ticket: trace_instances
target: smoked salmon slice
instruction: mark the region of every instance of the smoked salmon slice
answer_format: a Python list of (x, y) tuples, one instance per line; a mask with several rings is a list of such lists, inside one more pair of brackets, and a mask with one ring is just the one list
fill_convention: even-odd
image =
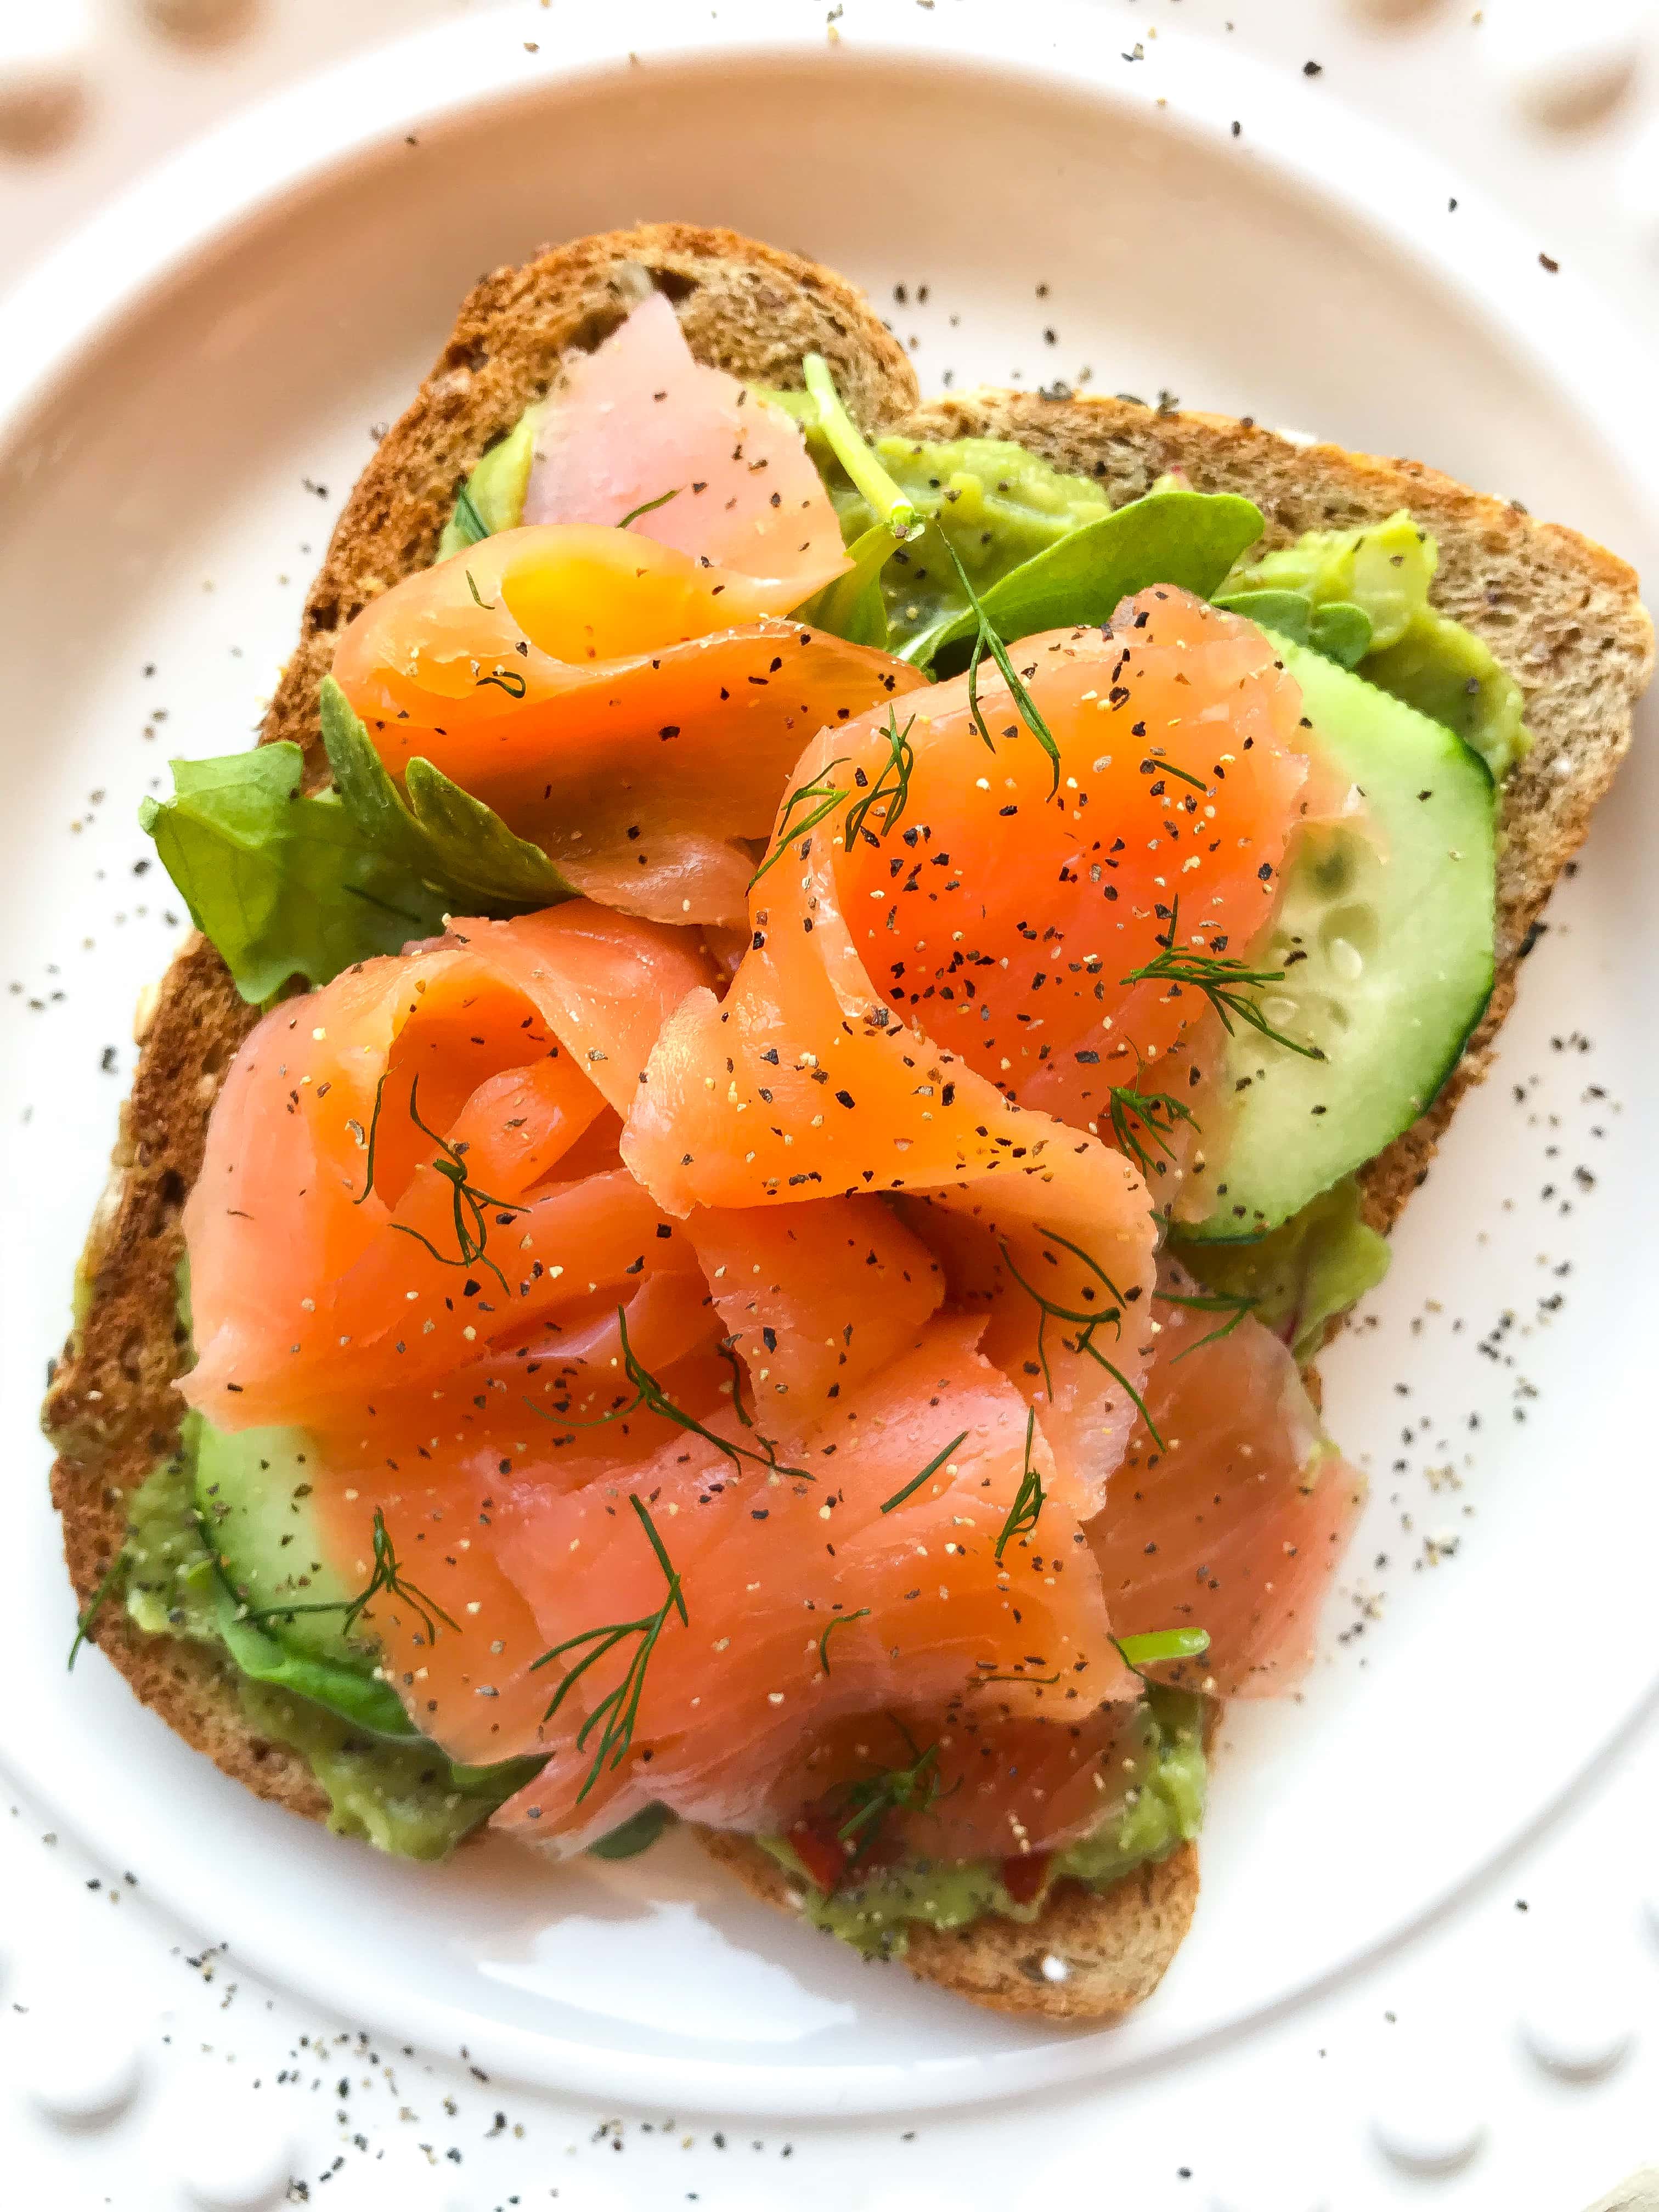
[(1028, 1467), (1028, 1408), (1005, 1377), (974, 1350), (976, 1321), (944, 1317), (807, 1432), (779, 1439), (780, 1469), (734, 1465), (712, 1447), (670, 1448), (619, 1482), (558, 1497), (525, 1485), (496, 1506), (497, 1555), (554, 1643), (572, 1630), (574, 1555), (589, 1607), (603, 1592), (606, 1621), (645, 1620), (664, 1607), (664, 1572), (626, 1500), (646, 1500), (678, 1580), (686, 1614), (668, 1608), (625, 1761), (596, 1769), (594, 1741), (577, 1742), (581, 1725), (622, 1683), (632, 1647), (619, 1648), (582, 1675), (557, 1717), (550, 1763), (499, 1818), (574, 1849), (653, 1799), (711, 1824), (746, 1830), (775, 1825), (814, 1784), (797, 1758), (806, 1735), (843, 1715), (925, 1712), (956, 1698), (988, 1698), (988, 1711), (1041, 1717), (1134, 1697), (1139, 1686), (1117, 1655), (1076, 1513), (1083, 1492), (1053, 1467), (1038, 1545), (999, 1544)]
[[(1221, 1028), (1203, 991), (1178, 979), (1183, 961), (1246, 953), (1273, 913), (1290, 841), (1310, 814), (1334, 812), (1348, 797), (1312, 754), (1299, 691), (1261, 629), (1170, 586), (1127, 599), (1103, 629), (1047, 634), (1011, 649), (1019, 695), (988, 665), (825, 738), (804, 763), (798, 782), (848, 788), (836, 873), (858, 956), (889, 1007), (959, 1054), (1006, 1095), (1079, 1127), (1109, 1133), (1114, 1091), (1170, 1094), (1182, 1107), (1200, 1086)], [(1147, 1157), (1174, 1158), (1192, 1123), (1166, 1107)]]
[[(326, 1429), (374, 1400), (430, 1386), (494, 1350), (508, 1358), (550, 1331), (562, 1340), (575, 1321), (611, 1327), (621, 1294), (660, 1275), (696, 1276), (696, 1252), (616, 1159), (617, 1108), (630, 1103), (661, 1018), (708, 971), (689, 936), (575, 903), (511, 922), (462, 922), (428, 949), (369, 962), (269, 1012), (236, 1056), (213, 1115), (203, 1168), (185, 1212), (199, 1358), (181, 1386), (191, 1404), (227, 1430), (289, 1421)], [(655, 1326), (684, 1351), (688, 1336), (709, 1334), (696, 1277), (695, 1329), (659, 1296)], [(570, 1176), (571, 1148), (586, 1139), (597, 1173)]]
[(628, 524), (633, 532), (755, 582), (765, 593), (756, 611), (787, 613), (849, 568), (837, 517), (796, 423), (733, 377), (694, 359), (668, 300), (654, 293), (591, 354), (572, 358), (560, 386), (538, 410), (523, 519), (525, 524)]
[(1117, 1634), (1124, 1637), (1185, 1626), (1206, 1630), (1210, 1647), (1201, 1658), (1158, 1667), (1158, 1678), (1223, 1697), (1275, 1695), (1294, 1687), (1310, 1664), (1322, 1605), (1364, 1499), (1364, 1479), (1329, 1445), (1287, 1347), (1252, 1317), (1218, 1314), (1191, 1280), (1167, 1262), (1161, 1273), (1158, 1349), (1144, 1395), (1151, 1425), (1139, 1423), (1109, 1488), (1104, 1509), (1087, 1528)]
[[(842, 1192), (887, 1193), (940, 1261), (952, 1301), (984, 1316), (984, 1348), (1039, 1412), (1050, 1445), (1098, 1487), (1122, 1453), (1150, 1342), (1144, 1328), (1157, 1231), (1144, 1180), (1131, 1162), (1093, 1137), (1009, 1103), (974, 1066), (896, 1012), (875, 989), (862, 962), (838, 879), (836, 818), (827, 814), (815, 828), (791, 830), (750, 890), (750, 946), (724, 997), (694, 990), (665, 1025), (625, 1126), (622, 1157), (666, 1212), (684, 1217), (694, 1207), (789, 1207)], [(800, 770), (814, 792), (829, 786), (827, 732)]]
[(332, 673), (394, 776), (422, 757), (547, 853), (572, 887), (623, 910), (674, 923), (739, 921), (756, 858), (748, 845), (769, 831), (790, 769), (814, 732), (920, 687), (925, 678), (889, 655), (785, 620), (775, 590), (628, 531), (551, 525), (501, 532), (397, 584), (356, 616), (337, 645)]

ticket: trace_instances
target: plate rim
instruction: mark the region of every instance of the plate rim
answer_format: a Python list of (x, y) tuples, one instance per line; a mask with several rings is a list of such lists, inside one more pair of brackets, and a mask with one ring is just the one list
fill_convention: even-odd
[[(526, 67), (525, 31), (547, 24), (541, 6), (526, 4), (433, 27), (297, 81), (211, 131), (132, 184), (0, 298), (0, 451), (16, 444), (52, 391), (118, 336), (123, 321), (235, 236), (411, 131), (465, 118), (501, 100), (532, 101), (549, 88), (625, 80), (632, 58), (675, 67), (724, 58), (823, 60), (827, 42), (821, 17), (781, 24), (768, 0), (729, 0), (716, 20), (690, 25), (665, 0), (620, 0), (600, 30), (562, 22), (559, 51)], [(1648, 512), (1659, 511), (1652, 459), (1629, 434), (1642, 381), (1639, 346), (1608, 301), (1569, 270), (1549, 271), (1515, 225), (1434, 155), (1403, 144), (1386, 130), (1255, 59), (1227, 53), (1204, 38), (1161, 30), (1151, 69), (1117, 67), (1115, 40), (1101, 51), (1099, 16), (1076, 0), (1048, 0), (1040, 19), (1059, 55), (988, 0), (961, 0), (950, 16), (882, 7), (841, 27), (840, 44), (859, 53), (1054, 77), (1113, 107), (1167, 106), (1170, 125), (1220, 141), (1231, 137), (1235, 110), (1251, 117), (1239, 156), (1340, 211), (1440, 286), (1452, 285), (1626, 471)], [(1394, 1929), (1285, 1998), (1111, 2063), (1109, 2029), (1024, 2050), (890, 2064), (807, 2067), (685, 2057), (592, 2056), (582, 2044), (497, 2022), (394, 1984), (356, 2007), (392, 2033), (442, 2051), (462, 2040), (493, 2072), (568, 2094), (614, 2098), (623, 2068), (638, 2076), (628, 2094), (690, 2109), (799, 2118), (880, 2114), (1002, 2099), (1044, 2084), (1129, 2077), (1192, 2054), (1318, 1996), (1443, 1917), (1558, 1819), (1584, 1775), (1644, 1725), (1659, 1687), (1644, 1695), (1522, 1832), (1454, 1877)], [(237, 1939), (236, 1954), (266, 1978), (333, 2010), (339, 2002), (327, 1978), (275, 1945)], [(57, 1778), (45, 1785), (23, 1765), (23, 1781), (97, 1850), (96, 1808)], [(146, 1874), (152, 1890), (186, 1923), (200, 1921), (201, 1903)], [(1407, 176), (1410, 190), (1374, 201), (1352, 181), (1358, 176)], [(1463, 222), (1437, 233), (1422, 221), (1455, 187)]]

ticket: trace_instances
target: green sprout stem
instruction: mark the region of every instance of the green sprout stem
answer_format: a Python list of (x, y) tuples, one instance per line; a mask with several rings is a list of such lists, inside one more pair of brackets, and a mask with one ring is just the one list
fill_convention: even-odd
[(827, 362), (820, 354), (811, 353), (802, 362), (805, 388), (816, 405), (815, 426), (826, 439), (844, 471), (879, 521), (898, 538), (907, 537), (922, 520), (916, 507), (889, 474), (852, 420), (838, 392)]

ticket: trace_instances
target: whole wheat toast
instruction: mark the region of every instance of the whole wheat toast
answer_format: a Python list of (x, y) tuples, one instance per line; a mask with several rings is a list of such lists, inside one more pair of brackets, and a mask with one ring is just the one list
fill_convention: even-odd
[[(653, 286), (670, 297), (696, 355), (749, 380), (798, 386), (804, 353), (823, 353), (852, 413), (866, 430), (937, 439), (973, 434), (1007, 437), (1127, 500), (1176, 467), (1200, 489), (1241, 491), (1262, 508), (1270, 546), (1313, 527), (1349, 526), (1408, 507), (1440, 540), (1434, 603), (1483, 637), (1524, 689), (1534, 749), (1506, 785), (1498, 876), (1498, 974), (1489, 1011), (1441, 1097), (1364, 1174), (1366, 1213), (1386, 1231), (1419, 1183), (1459, 1098), (1484, 1073), (1531, 928), (1630, 741), (1632, 708), (1653, 665), (1653, 635), (1630, 568), (1589, 541), (1415, 465), (1294, 444), (1248, 422), (1147, 409), (1120, 399), (981, 392), (921, 405), (908, 360), (861, 295), (829, 271), (725, 231), (665, 223), (581, 240), (482, 280), (413, 404), (386, 435), (342, 513), (260, 736), (299, 743), (313, 781), (324, 773), (316, 694), (340, 631), (363, 604), (432, 558), (462, 477), (556, 378), (562, 356), (597, 345)], [(73, 1583), (85, 1606), (123, 1544), (128, 1498), (177, 1439), (181, 1335), (173, 1310), (182, 1206), (200, 1165), (207, 1120), (222, 1073), (254, 1020), (212, 947), (192, 938), (139, 1015), (140, 1062), (83, 1264), (88, 1308), (52, 1379), (46, 1419), (58, 1453), (52, 1480)], [(908, 1959), (915, 1973), (981, 2003), (1059, 2021), (1116, 2017), (1154, 1989), (1188, 1929), (1198, 1891), (1197, 1852), (1188, 1845), (1100, 1894), (1061, 1884), (1032, 1926), (989, 1917), (955, 1935), (917, 1928)], [(142, 1700), (229, 1775), (300, 1814), (324, 1820), (328, 1802), (302, 1756), (260, 1735), (243, 1717), (232, 1669), (208, 1647), (144, 1635), (111, 1605), (92, 1632)], [(746, 1838), (710, 1835), (708, 1848), (757, 1896), (793, 1910), (787, 1876)]]

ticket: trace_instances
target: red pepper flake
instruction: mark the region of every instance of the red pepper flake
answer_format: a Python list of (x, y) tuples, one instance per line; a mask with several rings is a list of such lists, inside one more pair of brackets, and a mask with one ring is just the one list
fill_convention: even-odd
[(1035, 1901), (1043, 1887), (1053, 1856), (1049, 1851), (1037, 1851), (1004, 1859), (1000, 1871), (1003, 1886), (1014, 1903), (1024, 1905)]
[(786, 1839), (815, 1886), (827, 1895), (834, 1893), (845, 1877), (848, 1863), (846, 1853), (837, 1836), (808, 1818), (799, 1820), (787, 1832)]

